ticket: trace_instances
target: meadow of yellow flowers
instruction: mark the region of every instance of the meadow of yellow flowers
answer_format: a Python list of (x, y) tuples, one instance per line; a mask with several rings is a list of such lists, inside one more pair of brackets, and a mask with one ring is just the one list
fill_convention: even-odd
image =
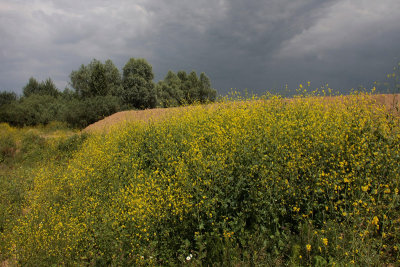
[(64, 164), (45, 164), (33, 178), (33, 185), (27, 197), (28, 212), (16, 222), (12, 230), (2, 236), (7, 242), (7, 255), (22, 265), (36, 266), (65, 265), (211, 265), (221, 263), (228, 265), (252, 264), (264, 266), (295, 265), (331, 266), (400, 264), (400, 209), (399, 205), (400, 159), (400, 120), (375, 103), (369, 94), (360, 93), (349, 97), (336, 97), (327, 101), (317, 97), (300, 97), (288, 100), (272, 96), (259, 99), (236, 102), (228, 101), (208, 106), (194, 106), (164, 120), (147, 123), (126, 123), (118, 125), (108, 132), (90, 135), (81, 148)]

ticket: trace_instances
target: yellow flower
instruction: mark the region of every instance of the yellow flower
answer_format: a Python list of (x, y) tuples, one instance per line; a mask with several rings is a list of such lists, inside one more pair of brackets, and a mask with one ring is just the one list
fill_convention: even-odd
[(308, 244), (306, 246), (307, 251), (311, 251), (311, 246), (312, 245)]
[(328, 244), (328, 239), (327, 238), (323, 238), (322, 240), (324, 245), (327, 246)]
[(369, 186), (367, 185), (363, 186), (361, 188), (363, 192), (367, 192), (369, 188)]

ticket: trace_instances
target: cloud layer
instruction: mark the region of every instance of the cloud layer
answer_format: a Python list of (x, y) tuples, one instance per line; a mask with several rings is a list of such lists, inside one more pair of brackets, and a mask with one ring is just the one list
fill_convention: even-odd
[(152, 64), (157, 80), (162, 79), (168, 70), (204, 71), (209, 75), (214, 86), (222, 95), (231, 88), (248, 89), (259, 92), (274, 88), (281, 88), (287, 83), (293, 87), (298, 83), (310, 80), (316, 85), (326, 82), (339, 89), (354, 87), (362, 83), (367, 86), (373, 80), (381, 79), (400, 59), (400, 13), (400, 2), (396, 0), (375, 1), (371, 0), (275, 0), (261, 1), (215, 0), (193, 1), (119, 0), (113, 1), (91, 0), (84, 1), (46, 0), (26, 1), (0, 1), (0, 90), (13, 90), (19, 93), (31, 76), (41, 80), (51, 77), (61, 90), (68, 85), (69, 73), (94, 58), (102, 60), (111, 59), (120, 69), (130, 57), (144, 57)]

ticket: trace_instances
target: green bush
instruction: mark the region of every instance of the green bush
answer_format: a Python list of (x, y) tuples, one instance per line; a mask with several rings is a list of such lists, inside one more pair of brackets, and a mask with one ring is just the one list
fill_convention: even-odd
[(40, 124), (48, 124), (49, 122), (59, 120), (60, 112), (63, 108), (60, 100), (54, 97), (47, 95), (30, 95), (29, 97), (23, 98), (17, 102), (13, 102), (3, 107), (0, 116), (2, 121), (10, 124), (14, 126), (32, 126)]
[(80, 100), (74, 100), (68, 103), (64, 112), (63, 118), (64, 117), (63, 121), (66, 121), (70, 126), (78, 128), (84, 128), (89, 125), (110, 115), (120, 110), (120, 106), (118, 97), (113, 96), (99, 96)]
[(11, 103), (17, 100), (17, 95), (13, 92), (9, 92), (3, 91), (5, 92), (0, 92), (0, 108), (4, 105), (10, 104)]

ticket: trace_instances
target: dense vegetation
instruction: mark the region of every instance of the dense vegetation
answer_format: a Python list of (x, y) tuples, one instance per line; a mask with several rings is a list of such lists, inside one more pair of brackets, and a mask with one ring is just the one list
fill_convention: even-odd
[[(66, 124), (52, 122), (45, 127), (34, 127), (14, 128), (4, 123), (0, 123), (0, 231), (1, 235), (10, 231), (12, 225), (16, 223), (18, 218), (24, 214), (29, 209), (28, 200), (28, 195), (34, 186), (34, 177), (39, 167), (49, 161), (66, 162), (67, 158), (71, 157), (74, 151), (76, 151), (87, 137), (85, 134), (79, 134), (68, 129)], [(3, 235), (0, 239), (0, 263), (4, 258), (4, 240)]]
[(181, 114), (159, 122), (120, 125), (106, 134), (93, 134), (73, 148), (71, 153), (37, 169), (23, 195), (25, 212), (12, 222), (3, 222), (1, 255), (5, 259), (15, 259), (20, 265), (175, 265), (179, 264), (210, 265), (222, 263), (226, 265), (253, 264), (263, 266), (300, 265), (329, 266), (354, 264), (360, 266), (399, 263), (400, 225), (399, 183), (400, 165), (400, 120), (377, 106), (369, 95), (360, 95), (330, 99), (303, 97), (288, 100), (272, 97), (259, 100), (224, 102), (213, 105), (195, 106), (182, 110)]
[(167, 107), (184, 105), (196, 102), (202, 103), (215, 101), (216, 91), (212, 89), (209, 78), (202, 72), (199, 78), (195, 72), (188, 74), (184, 71), (179, 71), (177, 75), (170, 71), (164, 80), (157, 83), (153, 82), (154, 76), (151, 65), (144, 59), (131, 58), (125, 65), (121, 73), (111, 60), (107, 60), (103, 63), (95, 59), (87, 65), (83, 65), (77, 70), (70, 72), (70, 84), (72, 89), (67, 88), (61, 93), (50, 78), (45, 81), (39, 82), (32, 77), (23, 89), (23, 94), (20, 98), (13, 92), (0, 92), (0, 122), (5, 122), (15, 126), (31, 126), (40, 124), (45, 125), (52, 121), (66, 122), (70, 127), (83, 128), (90, 124), (118, 111), (129, 109), (142, 109), (158, 107)]

